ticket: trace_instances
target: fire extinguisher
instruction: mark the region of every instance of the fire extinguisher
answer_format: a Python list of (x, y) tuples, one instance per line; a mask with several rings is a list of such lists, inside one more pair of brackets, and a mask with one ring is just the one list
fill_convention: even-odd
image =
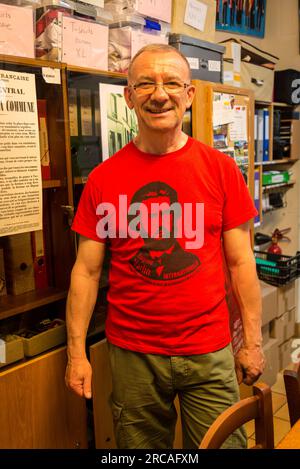
[(284, 240), (291, 241), (289, 240), (291, 239), (284, 235), (291, 230), (288, 228), (280, 230), (276, 228), (273, 232), (271, 236), (261, 233), (256, 233), (255, 236), (255, 243), (258, 245), (264, 244), (270, 242), (271, 242), (271, 244), (268, 249), (267, 251), (269, 255), (268, 257), (269, 261), (273, 254), (277, 255), (281, 255), (282, 254), (282, 250), (279, 245), (278, 242)]
[(280, 230), (276, 228), (272, 234), (271, 237), (271, 244), (267, 251), (270, 254), (275, 254), (280, 255), (282, 254), (282, 250), (279, 245), (278, 242), (284, 239), (290, 241), (290, 238), (289, 238), (284, 234), (290, 231), (290, 228), (288, 228)]

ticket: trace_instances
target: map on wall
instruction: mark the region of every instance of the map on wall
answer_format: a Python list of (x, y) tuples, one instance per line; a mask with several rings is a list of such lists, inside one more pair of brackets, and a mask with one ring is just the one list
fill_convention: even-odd
[(217, 0), (216, 13), (216, 30), (227, 31), (238, 34), (241, 34), (263, 38), (265, 30), (266, 0)]

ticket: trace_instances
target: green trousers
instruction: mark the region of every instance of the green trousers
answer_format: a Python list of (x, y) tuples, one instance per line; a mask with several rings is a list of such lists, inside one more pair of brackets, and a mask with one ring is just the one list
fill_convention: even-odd
[[(183, 444), (183, 449), (197, 449), (205, 433), (220, 413), (239, 400), (239, 391), (234, 368), (234, 360), (230, 345), (213, 353), (187, 356), (167, 356), (138, 353), (126, 350), (108, 343), (113, 382), (113, 391), (111, 397), (111, 403), (116, 441), (119, 449), (169, 449), (173, 447), (174, 436), (177, 414), (174, 404), (174, 399), (178, 394), (182, 422)], [(223, 448), (247, 448), (247, 439), (245, 431), (242, 427), (224, 442)]]

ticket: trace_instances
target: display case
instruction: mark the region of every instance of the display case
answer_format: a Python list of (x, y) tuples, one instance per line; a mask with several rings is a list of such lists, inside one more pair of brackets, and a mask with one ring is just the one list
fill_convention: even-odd
[[(13, 344), (7, 341), (0, 358), (1, 363), (0, 384), (4, 407), (11, 412), (1, 414), (0, 448), (71, 448), (87, 446), (86, 423), (86, 410), (84, 402), (71, 395), (64, 383), (64, 374), (66, 363), (66, 352), (65, 347), (52, 352), (50, 348), (66, 339), (45, 343), (47, 323), (58, 317), (58, 325), (64, 324), (65, 304), (72, 266), (75, 259), (75, 239), (70, 229), (70, 208), (73, 204), (70, 146), (65, 68), (61, 64), (9, 56), (0, 56), (1, 89), (0, 98), (1, 115), (0, 124), (1, 141), (0, 166), (1, 191), (0, 196), (0, 241), (2, 257), (2, 268), (1, 277), (6, 289), (0, 297), (0, 332), (2, 339), (21, 336), (21, 332), (28, 331), (27, 337), (34, 337), (41, 347), (34, 353), (38, 357), (22, 358), (22, 354), (12, 354), (6, 359), (6, 353)], [(43, 325), (44, 332), (37, 328)], [(12, 355), (17, 361), (11, 360)]]
[(234, 158), (240, 169), (248, 185), (251, 195), (254, 196), (254, 102), (253, 93), (249, 90), (208, 82), (195, 80), (193, 83), (196, 88), (196, 93), (192, 108), (192, 131), (195, 138), (221, 151)]

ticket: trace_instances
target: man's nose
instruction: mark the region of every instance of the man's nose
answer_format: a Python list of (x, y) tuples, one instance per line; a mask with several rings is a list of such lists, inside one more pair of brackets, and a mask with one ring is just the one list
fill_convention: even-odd
[(169, 96), (164, 89), (162, 84), (157, 84), (151, 96), (151, 100), (156, 101), (165, 101), (169, 99)]

